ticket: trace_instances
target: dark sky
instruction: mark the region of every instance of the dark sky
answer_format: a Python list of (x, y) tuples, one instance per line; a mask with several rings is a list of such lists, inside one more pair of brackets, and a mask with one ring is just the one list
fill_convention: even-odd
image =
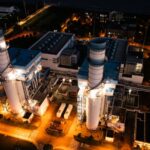
[(150, 14), (150, 0), (45, 0), (48, 1), (58, 1), (62, 3), (63, 4), (71, 5), (72, 6), (77, 7), (75, 6), (80, 7), (82, 7), (87, 8), (85, 7), (96, 8), (109, 10), (119, 10), (127, 12), (142, 13), (146, 14)]
[[(76, 7), (87, 8), (97, 9), (104, 10), (118, 10), (128, 12), (139, 13), (146, 14), (150, 15), (150, 0), (25, 0), (28, 4), (28, 2), (30, 3), (34, 2), (34, 3), (38, 1), (43, 1), (51, 3), (52, 2), (56, 3), (60, 2), (63, 5), (68, 5), (72, 7)], [(21, 4), (23, 0), (0, 0), (1, 3), (2, 1), (7, 3), (12, 2), (21, 2)]]

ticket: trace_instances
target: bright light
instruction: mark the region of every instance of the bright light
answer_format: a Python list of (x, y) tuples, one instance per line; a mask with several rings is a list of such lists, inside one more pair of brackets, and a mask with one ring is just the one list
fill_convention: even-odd
[(70, 84), (72, 81), (72, 79), (69, 79)]
[(18, 76), (22, 75), (23, 71), (19, 69), (18, 68), (15, 72), (16, 76)]
[(42, 67), (40, 63), (37, 67), (37, 71), (41, 71), (42, 69)]
[(133, 89), (129, 89), (129, 96), (131, 94), (132, 90)]
[(15, 80), (16, 78), (16, 76), (12, 70), (9, 74), (8, 72), (8, 79), (11, 80)]
[(31, 72), (29, 76), (28, 75), (29, 79), (30, 80), (31, 80), (33, 76), (33, 74)]
[(62, 81), (65, 82), (65, 78), (64, 77)]
[(84, 92), (85, 89), (80, 89), (78, 93), (79, 96), (83, 96)]
[(34, 107), (36, 105), (37, 101), (31, 99), (29, 100), (28, 101), (30, 105), (30, 107)]
[(7, 47), (5, 41), (0, 41), (0, 49), (6, 49)]
[(94, 98), (92, 99), (96, 98), (96, 96), (97, 90), (91, 90), (90, 93), (90, 98)]

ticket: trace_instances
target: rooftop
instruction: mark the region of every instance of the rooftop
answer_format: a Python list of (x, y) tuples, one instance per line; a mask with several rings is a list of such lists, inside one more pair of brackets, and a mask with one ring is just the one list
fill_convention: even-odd
[(35, 50), (39, 50), (44, 53), (52, 54), (56, 54), (55, 55), (59, 53), (59, 52), (62, 48), (70, 39), (73, 35), (74, 34), (68, 33), (53, 32), (50, 31), (48, 32), (35, 43), (30, 47), (30, 49)]
[(119, 70), (120, 63), (114, 62), (108, 61), (110, 62), (106, 62), (104, 66), (104, 77), (105, 79), (109, 79), (118, 80)]
[(16, 48), (9, 48), (8, 51), (10, 57), (11, 63), (13, 66), (21, 66), (23, 67), (29, 64), (30, 62), (31, 61), (39, 54), (41, 53), (38, 51), (34, 51), (26, 49)]
[(63, 50), (61, 54), (61, 55), (65, 55), (70, 56), (73, 54), (75, 54), (79, 51), (75, 48), (67, 48)]
[(125, 57), (124, 57), (126, 52), (127, 42), (128, 41), (120, 39), (114, 40), (115, 39), (110, 39), (108, 45), (107, 52), (106, 50), (106, 55), (108, 58), (108, 60), (114, 61), (116, 62), (120, 62), (120, 64), (123, 60), (124, 62)]

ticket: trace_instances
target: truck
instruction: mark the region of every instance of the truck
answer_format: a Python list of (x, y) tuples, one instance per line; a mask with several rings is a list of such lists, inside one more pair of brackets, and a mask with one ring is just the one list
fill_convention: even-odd
[(71, 104), (69, 104), (64, 115), (64, 119), (68, 119), (70, 115), (73, 108), (73, 105)]
[(61, 103), (61, 104), (56, 114), (57, 117), (60, 118), (62, 114), (65, 109), (66, 105), (66, 103)]

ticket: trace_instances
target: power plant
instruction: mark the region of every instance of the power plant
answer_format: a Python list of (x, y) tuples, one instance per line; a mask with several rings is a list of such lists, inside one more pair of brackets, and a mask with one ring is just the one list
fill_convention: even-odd
[[(23, 117), (27, 111), (36, 113), (40, 115), (42, 114), (40, 111), (40, 107), (44, 100), (43, 100), (40, 104), (38, 100), (34, 99), (34, 96), (36, 92), (38, 92), (39, 88), (41, 84), (41, 70), (42, 68), (40, 63), (41, 59), (41, 55), (40, 52), (36, 51), (27, 50), (14, 48), (10, 48), (9, 50), (4, 38), (2, 31), (0, 31), (0, 65), (1, 83), (3, 86), (7, 97), (8, 103), (10, 107), (10, 111), (14, 114), (15, 114), (19, 117)], [(48, 103), (46, 105), (47, 108), (48, 104)]]
[(85, 60), (79, 71), (78, 76), (78, 81), (79, 91), (77, 100), (78, 106), (77, 110), (78, 114), (78, 118), (81, 122), (85, 117), (86, 119), (86, 127), (90, 130), (96, 130), (98, 127), (99, 123), (104, 124), (106, 120), (108, 120), (110, 114), (108, 114), (108, 109), (109, 103), (108, 98), (113, 96), (114, 91), (118, 81), (117, 78), (118, 74), (114, 72), (108, 73), (112, 66), (113, 67), (118, 68), (119, 64), (116, 63), (115, 53), (120, 50), (120, 47), (115, 45), (120, 44), (123, 51), (126, 48), (120, 43), (125, 43), (125, 41), (117, 40), (112, 41), (112, 39), (108, 38), (96, 38), (92, 40), (90, 40), (88, 46), (89, 50), (88, 59), (85, 59)]
[(88, 129), (92, 129), (93, 130), (97, 128), (99, 122), (99, 118), (101, 115), (101, 117), (105, 115), (105, 112), (103, 111), (105, 103), (105, 101), (103, 93), (101, 86), (102, 81), (103, 77), (104, 66), (105, 54), (107, 41), (104, 39), (95, 39), (91, 41), (89, 47), (89, 70), (88, 83), (89, 93), (87, 97), (86, 104), (86, 125)]
[[(79, 69), (74, 67), (69, 60), (72, 60), (72, 56), (76, 57), (76, 65), (77, 65), (79, 53), (74, 44), (74, 35), (70, 34), (55, 32), (48, 32), (32, 46), (28, 49), (8, 48), (1, 30), (0, 37), (0, 63), (1, 83), (5, 90), (10, 108), (10, 110), (12, 113), (22, 117), (28, 112), (39, 115), (43, 115), (48, 107), (49, 105), (49, 101), (48, 97), (50, 90), (50, 79), (47, 74), (48, 70), (54, 71), (55, 72), (62, 71), (64, 75), (68, 73), (76, 75), (77, 72), (78, 87), (79, 89), (77, 99), (77, 114), (78, 120), (82, 122), (85, 117), (87, 129), (92, 130), (96, 130), (100, 124), (105, 124), (110, 127), (114, 127), (119, 121), (118, 116), (114, 116), (109, 110), (109, 104), (111, 101), (110, 99), (113, 97), (114, 91), (118, 82), (118, 78), (123, 78), (120, 80), (130, 80), (118, 71), (120, 67), (122, 69), (123, 64), (129, 63), (130, 59), (126, 62), (122, 61), (126, 52), (127, 46), (126, 40), (106, 38), (96, 38), (88, 42), (87, 46), (88, 48), (88, 54), (85, 58)], [(143, 77), (139, 75), (139, 71), (135, 78), (140, 77), (142, 83)], [(124, 131), (124, 125), (121, 123), (122, 129), (117, 129), (120, 131)], [(49, 46), (49, 43), (54, 42), (53, 46)], [(138, 67), (141, 60), (142, 59), (138, 59)], [(66, 59), (71, 64), (65, 63)], [(133, 66), (137, 69), (137, 63)], [(43, 52), (42, 47), (46, 49)], [(42, 66), (46, 68), (42, 70)], [(60, 74), (56, 77), (59, 78)], [(71, 50), (75, 50), (71, 52)], [(113, 121), (111, 121), (113, 117)]]

